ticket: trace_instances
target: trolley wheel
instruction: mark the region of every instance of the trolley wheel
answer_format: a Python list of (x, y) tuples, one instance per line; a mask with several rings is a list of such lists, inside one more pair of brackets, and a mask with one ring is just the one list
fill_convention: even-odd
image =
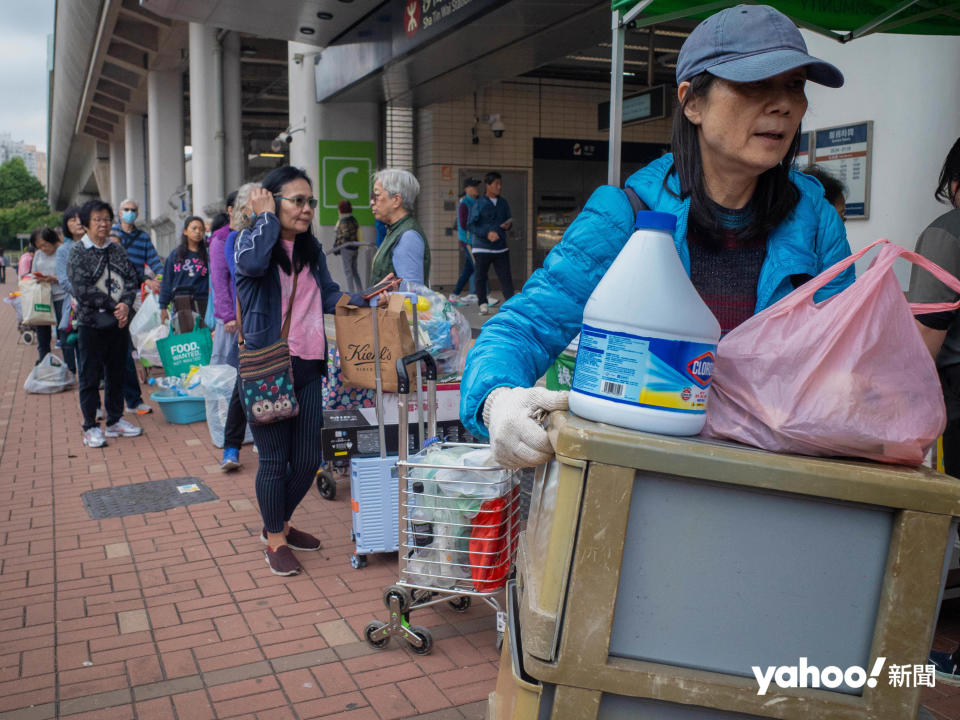
[(332, 473), (326, 470), (318, 469), (316, 473), (316, 480), (317, 488), (320, 494), (324, 499), (331, 500), (335, 499), (337, 487), (336, 482)]
[(351, 560), (350, 560), (352, 568), (358, 569), (363, 568), (367, 566), (367, 560), (365, 555), (355, 554), (351, 556)]
[(34, 341), (35, 335), (32, 330), (24, 330), (21, 334), (24, 344), (28, 345), (32, 345)]
[(426, 655), (433, 651), (433, 641), (432, 634), (425, 627), (419, 626), (409, 626), (408, 631), (418, 636), (422, 643), (421, 647), (417, 647), (411, 644), (410, 649), (415, 653), (421, 655)]
[(459, 596), (448, 601), (449, 607), (453, 610), (461, 613), (467, 611), (471, 605), (471, 596)]
[(364, 631), (364, 636), (367, 642), (373, 647), (379, 649), (386, 647), (390, 639), (390, 635), (377, 640), (372, 639), (373, 633), (386, 626), (386, 623), (375, 620), (367, 624)]
[(391, 598), (396, 596), (399, 606), (399, 613), (406, 614), (409, 610), (412, 604), (412, 600), (410, 592), (406, 588), (396, 585), (391, 585), (384, 591), (383, 598), (384, 603), (387, 609), (391, 610)]

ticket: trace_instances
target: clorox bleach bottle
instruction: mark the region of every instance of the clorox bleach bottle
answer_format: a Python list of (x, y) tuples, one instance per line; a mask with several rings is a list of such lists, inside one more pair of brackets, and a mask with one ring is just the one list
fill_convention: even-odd
[(677, 253), (673, 238), (677, 217), (666, 213), (640, 210), (636, 218), (635, 231), (594, 290), (586, 304), (569, 403), (571, 411), (580, 417), (631, 429), (673, 435), (697, 435), (703, 428), (716, 349), (721, 333), (720, 325), (694, 288)]

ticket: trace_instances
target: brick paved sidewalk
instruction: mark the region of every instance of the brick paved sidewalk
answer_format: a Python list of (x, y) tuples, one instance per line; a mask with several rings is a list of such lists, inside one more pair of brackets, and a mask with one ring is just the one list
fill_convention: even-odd
[[(426, 720), (482, 719), (496, 677), (495, 618), (483, 602), (458, 615), (442, 604), (414, 613), (413, 620), (434, 632), (435, 649), (424, 658), (394, 644), (377, 652), (360, 638), (369, 619), (386, 619), (381, 593), (396, 577), (396, 555), (370, 556), (368, 568), (351, 568), (349, 485), (341, 483), (336, 501), (325, 501), (313, 488), (293, 519), (295, 525), (318, 535), (325, 542), (321, 552), (298, 554), (306, 573), (290, 580), (271, 575), (264, 561), (253, 482), (257, 458), (246, 445), (241, 453), (242, 471), (222, 475), (205, 423), (171, 425), (159, 413), (132, 420), (144, 426), (142, 437), (111, 439), (107, 448), (92, 450), (82, 446), (80, 414), (74, 391), (50, 396), (26, 394), (21, 387), (36, 358), (36, 347), (17, 344), (14, 312), (0, 305), (0, 562), (0, 719), (39, 720), (64, 716), (76, 720), (198, 720), (236, 718), (368, 720), (417, 717)], [(220, 500), (162, 512), (92, 521), (80, 500), (84, 491), (166, 478), (199, 477)]]

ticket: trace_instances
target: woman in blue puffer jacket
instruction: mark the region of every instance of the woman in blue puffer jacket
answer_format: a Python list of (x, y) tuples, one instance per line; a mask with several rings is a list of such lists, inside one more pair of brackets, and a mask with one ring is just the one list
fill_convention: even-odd
[[(701, 23), (683, 44), (677, 62), (678, 104), (673, 126), (672, 151), (631, 176), (626, 183), (650, 209), (676, 215), (675, 247), (696, 288), (726, 332), (851, 253), (843, 225), (817, 180), (790, 169), (799, 148), (800, 123), (808, 104), (803, 90), (807, 80), (839, 88), (844, 78), (837, 68), (808, 54), (802, 35), (790, 19), (767, 5), (743, 5), (723, 10)], [(553, 452), (539, 420), (544, 411), (567, 408), (567, 394), (531, 387), (579, 331), (587, 299), (633, 232), (634, 213), (624, 191), (607, 185), (598, 189), (542, 266), (492, 320), (487, 321), (469, 356), (461, 386), (461, 419), (479, 437), (489, 436), (497, 461), (507, 467), (531, 466), (546, 461)], [(854, 281), (852, 267), (816, 294), (818, 301), (837, 293)]]

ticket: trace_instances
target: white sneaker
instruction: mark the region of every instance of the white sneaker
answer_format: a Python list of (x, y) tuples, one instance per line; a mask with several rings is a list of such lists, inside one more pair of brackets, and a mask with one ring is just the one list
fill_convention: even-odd
[(104, 418), (104, 413), (102, 408), (98, 408), (96, 412), (96, 419), (98, 422), (103, 420)]
[(450, 303), (457, 304), (461, 303), (462, 301), (461, 297), (455, 294), (450, 294), (447, 299)]
[(136, 407), (132, 408), (126, 408), (124, 412), (131, 414), (144, 415), (152, 413), (152, 407), (144, 402), (140, 402)]
[(121, 417), (114, 424), (106, 426), (105, 435), (108, 437), (135, 437), (142, 434), (142, 428), (134, 425)]
[(473, 293), (461, 296), (461, 302), (465, 304), (470, 304), (478, 302), (478, 298), (476, 294)]
[(479, 314), (482, 315), (487, 315), (489, 312), (488, 304), (486, 303), (481, 303), (479, 306)]
[(105, 446), (106, 442), (103, 432), (99, 426), (96, 426), (84, 431), (83, 444), (88, 447), (97, 448)]
[(488, 305), (490, 306), (494, 306), (498, 304), (499, 304), (500, 300), (494, 297), (489, 297), (488, 300)]

